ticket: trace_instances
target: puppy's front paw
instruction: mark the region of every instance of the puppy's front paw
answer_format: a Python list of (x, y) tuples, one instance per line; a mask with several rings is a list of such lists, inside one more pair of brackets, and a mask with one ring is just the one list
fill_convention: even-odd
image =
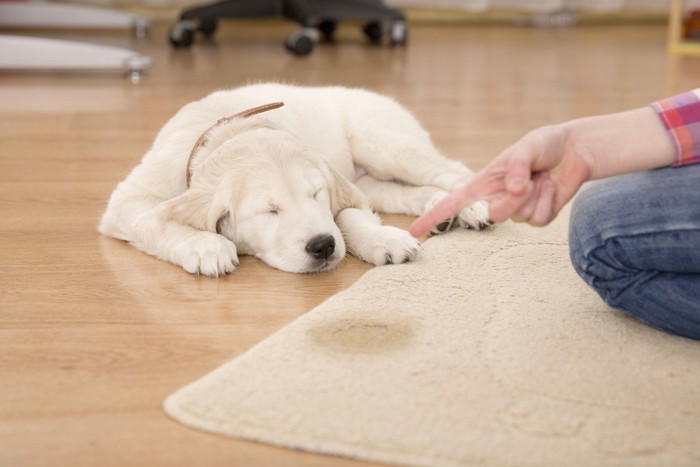
[(406, 231), (392, 226), (379, 226), (376, 230), (372, 238), (368, 243), (366, 252), (363, 259), (375, 265), (396, 264), (404, 263), (412, 260), (417, 256), (421, 244)]
[(488, 227), (494, 223), (489, 219), (488, 204), (485, 202), (477, 202), (461, 210), (457, 217), (457, 221), (460, 227), (467, 229), (481, 230)]
[(233, 242), (218, 234), (210, 232), (199, 232), (181, 243), (175, 248), (175, 261), (183, 267), (188, 273), (215, 276), (224, 275), (234, 271), (239, 265), (236, 248)]

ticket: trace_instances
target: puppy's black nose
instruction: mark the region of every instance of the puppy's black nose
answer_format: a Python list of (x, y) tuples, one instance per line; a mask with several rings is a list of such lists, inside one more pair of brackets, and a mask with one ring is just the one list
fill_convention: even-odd
[(327, 234), (325, 235), (320, 235), (316, 236), (309, 241), (306, 246), (306, 252), (317, 259), (326, 259), (334, 253), (335, 245), (335, 240), (333, 236)]

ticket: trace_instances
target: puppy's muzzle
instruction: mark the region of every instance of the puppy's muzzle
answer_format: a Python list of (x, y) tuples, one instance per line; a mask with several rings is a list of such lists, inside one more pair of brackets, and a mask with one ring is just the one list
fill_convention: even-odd
[(317, 260), (327, 260), (334, 252), (336, 243), (334, 237), (328, 234), (322, 234), (314, 237), (308, 242), (305, 249), (307, 253)]

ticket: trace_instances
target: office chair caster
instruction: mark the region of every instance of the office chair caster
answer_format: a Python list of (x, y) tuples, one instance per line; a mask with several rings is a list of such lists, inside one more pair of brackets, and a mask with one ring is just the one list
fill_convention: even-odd
[(310, 54), (319, 39), (319, 33), (317, 29), (309, 27), (307, 27), (290, 35), (285, 42), (286, 49), (297, 56), (304, 56)]
[(383, 28), (381, 22), (373, 21), (368, 23), (363, 27), (363, 31), (366, 37), (370, 43), (375, 44), (380, 44), (383, 36)]
[(326, 42), (332, 42), (334, 39), (334, 34), (336, 30), (338, 25), (337, 21), (329, 20), (322, 20), (318, 23), (317, 28), (321, 35), (322, 39)]
[(207, 38), (211, 38), (217, 29), (218, 23), (216, 19), (208, 18), (202, 18), (199, 23), (198, 30), (200, 32)]
[(170, 29), (168, 34), (170, 43), (177, 48), (188, 48), (193, 44), (195, 35), (198, 32), (202, 33), (205, 37), (209, 38), (215, 33), (218, 24), (215, 19), (207, 18), (201, 18), (198, 22), (191, 20), (182, 20), (174, 24)]
[[(388, 36), (388, 41), (391, 46), (405, 46), (407, 43), (407, 36), (408, 36), (406, 24), (404, 21), (395, 21), (390, 24), (386, 35)], [(373, 21), (368, 23), (363, 27), (363, 31), (370, 43), (380, 45), (385, 34), (385, 28), (381, 22)]]

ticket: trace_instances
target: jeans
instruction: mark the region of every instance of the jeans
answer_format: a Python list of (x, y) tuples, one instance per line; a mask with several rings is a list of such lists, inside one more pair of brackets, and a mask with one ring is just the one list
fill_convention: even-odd
[(670, 333), (700, 340), (700, 164), (676, 168), (667, 168), (615, 177), (587, 183), (579, 192), (572, 206), (569, 234), (570, 255), (574, 267), (578, 273), (601, 297), (609, 306), (634, 316), (655, 327)]

